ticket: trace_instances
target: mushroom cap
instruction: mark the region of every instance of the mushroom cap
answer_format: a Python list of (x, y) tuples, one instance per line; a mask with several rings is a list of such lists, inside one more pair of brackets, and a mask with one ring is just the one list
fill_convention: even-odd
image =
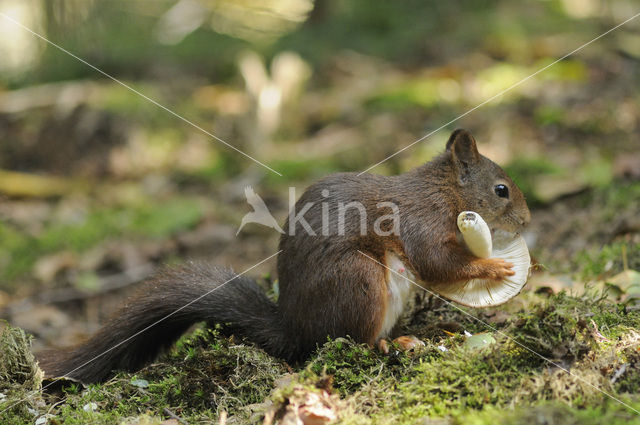
[(469, 307), (488, 307), (502, 304), (519, 294), (527, 281), (531, 262), (529, 252), (525, 241), (520, 235), (497, 231), (492, 241), (490, 230), (480, 215), (474, 212), (464, 211), (458, 217), (458, 226), (465, 242), (472, 253), (477, 256), (486, 252), (487, 240), (490, 251), (489, 258), (501, 258), (514, 264), (515, 275), (506, 277), (500, 281), (488, 279), (473, 279), (468, 281), (435, 285), (430, 288), (440, 295)]

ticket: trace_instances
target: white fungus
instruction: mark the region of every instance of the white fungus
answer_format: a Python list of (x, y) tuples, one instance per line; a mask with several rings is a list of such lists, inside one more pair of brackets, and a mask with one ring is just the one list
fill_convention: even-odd
[(457, 224), (463, 239), (469, 250), (476, 256), (482, 258), (500, 258), (513, 264), (515, 275), (507, 277), (499, 281), (488, 279), (474, 279), (464, 282), (436, 285), (431, 288), (442, 296), (467, 306), (474, 307), (488, 307), (502, 304), (517, 295), (525, 285), (529, 275), (530, 263), (530, 255), (526, 244), (522, 236), (497, 231), (493, 239), (489, 227), (479, 214), (469, 211), (464, 211), (458, 215)]

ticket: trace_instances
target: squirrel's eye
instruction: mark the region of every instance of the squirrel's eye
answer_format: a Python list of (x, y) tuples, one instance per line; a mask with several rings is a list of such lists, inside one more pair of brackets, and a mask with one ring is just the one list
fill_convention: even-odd
[(499, 184), (494, 187), (494, 191), (496, 195), (502, 198), (508, 198), (509, 196), (509, 191), (507, 186), (503, 184)]

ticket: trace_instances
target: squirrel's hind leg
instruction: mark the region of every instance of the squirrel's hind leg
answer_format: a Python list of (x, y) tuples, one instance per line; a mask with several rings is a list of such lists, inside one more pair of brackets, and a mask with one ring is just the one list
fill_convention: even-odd
[(285, 326), (291, 334), (291, 339), (297, 338), (298, 344), (308, 353), (327, 342), (327, 337), (334, 338), (349, 336), (359, 343), (366, 343), (373, 346), (380, 337), (388, 302), (384, 268), (354, 250), (338, 256), (334, 251), (324, 261), (333, 265), (329, 268), (303, 270), (289, 276), (288, 286), (281, 290), (280, 304)]

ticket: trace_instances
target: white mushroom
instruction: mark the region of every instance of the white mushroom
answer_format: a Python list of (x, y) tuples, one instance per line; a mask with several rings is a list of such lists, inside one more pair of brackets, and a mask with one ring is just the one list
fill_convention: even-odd
[(515, 275), (507, 277), (500, 281), (484, 279), (473, 279), (466, 282), (453, 284), (449, 283), (432, 286), (433, 290), (443, 296), (464, 305), (472, 307), (486, 307), (500, 305), (517, 295), (525, 284), (528, 278), (530, 266), (530, 255), (524, 239), (518, 235), (509, 234), (505, 232), (496, 232), (492, 241), (491, 231), (480, 215), (474, 212), (464, 211), (458, 215), (457, 224), (465, 243), (471, 252), (478, 257), (485, 258), (501, 258), (506, 261), (514, 264)]

